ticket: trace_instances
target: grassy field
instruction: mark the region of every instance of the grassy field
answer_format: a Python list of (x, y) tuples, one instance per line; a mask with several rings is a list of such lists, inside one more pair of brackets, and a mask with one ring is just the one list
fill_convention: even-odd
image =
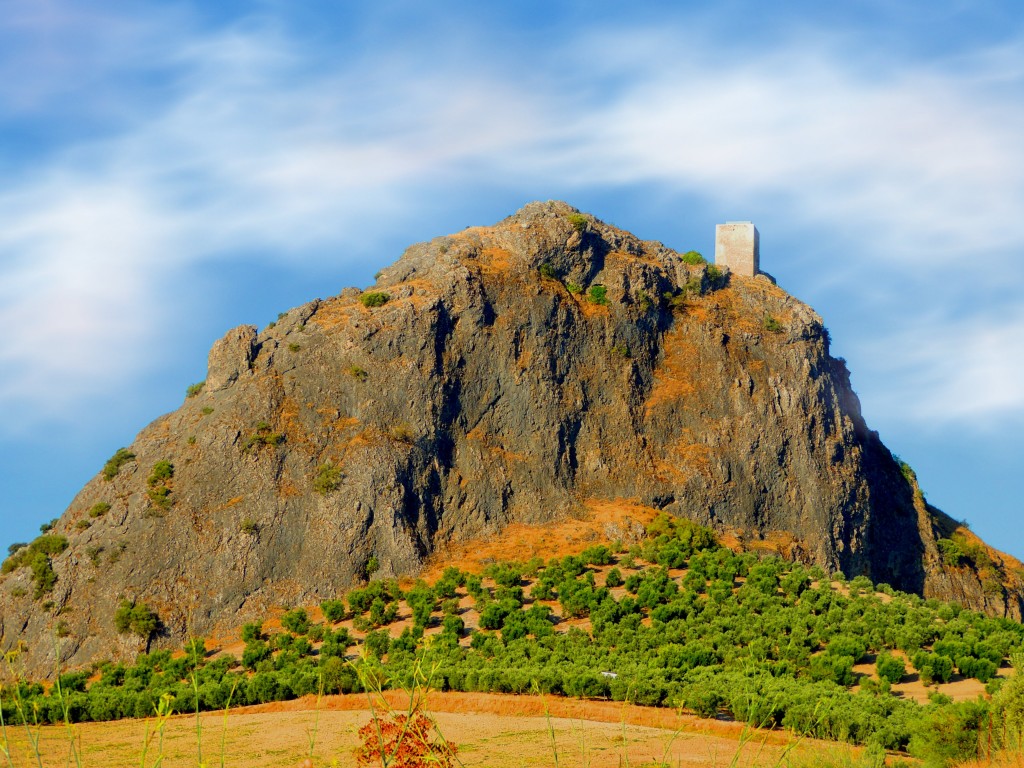
[[(705, 720), (659, 708), (640, 707), (608, 702), (585, 702), (545, 697), (484, 694), (432, 693), (428, 705), (440, 731), (459, 747), (459, 760), (463, 765), (515, 768), (522, 766), (555, 766), (601, 768), (660, 765), (717, 768), (721, 766), (856, 765), (858, 749), (810, 740), (796, 742), (786, 733), (750, 730), (736, 723)], [(200, 718), (203, 765), (213, 767), (266, 768), (273, 766), (301, 766), (310, 755), (314, 766), (355, 765), (353, 751), (358, 742), (357, 730), (372, 719), (364, 695), (304, 699), (237, 709), (225, 715), (206, 713)], [(182, 715), (166, 720), (161, 744), (154, 720), (127, 720), (76, 725), (71, 728), (82, 766), (112, 768), (159, 765), (165, 768), (194, 768), (199, 764), (196, 718)], [(39, 763), (23, 729), (8, 729), (11, 763), (16, 766), (67, 766), (76, 764), (70, 754), (68, 729), (58, 726), (39, 728)], [(400, 709), (404, 704), (402, 692), (388, 692), (390, 703)], [(141, 760), (148, 733), (150, 740), (145, 762)]]

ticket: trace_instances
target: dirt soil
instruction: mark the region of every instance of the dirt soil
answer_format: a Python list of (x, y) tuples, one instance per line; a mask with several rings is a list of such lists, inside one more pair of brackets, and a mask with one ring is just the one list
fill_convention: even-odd
[[(521, 766), (550, 766), (612, 768), (661, 764), (707, 768), (722, 766), (775, 766), (787, 753), (807, 764), (808, 754), (849, 754), (850, 747), (806, 740), (794, 745), (789, 735), (779, 732), (756, 732), (735, 723), (701, 719), (664, 710), (601, 702), (588, 702), (529, 696), (448, 693), (431, 695), (428, 707), (445, 739), (457, 745), (462, 765), (517, 768)], [(222, 764), (234, 768), (299, 767), (311, 753), (313, 766), (352, 766), (358, 729), (371, 719), (365, 695), (305, 699), (238, 709), (227, 714), (204, 714), (201, 718), (203, 764), (212, 768)], [(84, 767), (118, 768), (143, 765), (142, 756), (149, 735), (149, 746), (144, 765), (151, 766), (163, 755), (162, 768), (195, 768), (200, 762), (197, 746), (196, 721), (192, 716), (178, 716), (167, 721), (161, 746), (152, 721), (135, 720), (77, 725), (72, 730)], [(69, 731), (58, 726), (39, 729), (39, 744), (44, 768), (69, 765)], [(23, 730), (7, 729), (14, 766), (36, 765)], [(402, 707), (407, 700), (401, 692), (389, 696), (391, 706)]]

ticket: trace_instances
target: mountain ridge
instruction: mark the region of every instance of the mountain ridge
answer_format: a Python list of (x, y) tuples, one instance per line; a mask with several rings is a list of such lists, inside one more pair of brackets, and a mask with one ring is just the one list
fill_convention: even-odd
[(78, 494), (51, 533), (69, 542), (62, 552), (42, 553), (55, 579), (39, 600), (33, 559), (10, 569), (0, 590), (0, 648), (28, 643), (28, 666), (45, 675), (53, 666), (135, 654), (141, 642), (116, 631), (112, 617), (123, 600), (151, 605), (162, 621), (162, 631), (146, 641), (168, 646), (231, 620), (236, 624), (275, 605), (318, 602), (373, 576), (414, 575), (440, 546), (498, 532), (511, 523), (540, 523), (583, 512), (585, 499), (631, 499), (755, 541), (786, 533), (789, 557), (1019, 620), (1024, 590), (1016, 562), (977, 543), (925, 500), (914, 479), (865, 424), (843, 360), (831, 356), (827, 330), (818, 315), (764, 277), (743, 278), (613, 227), (562, 203), (533, 203), (501, 222), (412, 246), (366, 291), (354, 289), (289, 310), (262, 332), (249, 325), (231, 330), (211, 348), (206, 384), (179, 408), (143, 429), (109, 479), (101, 472)]

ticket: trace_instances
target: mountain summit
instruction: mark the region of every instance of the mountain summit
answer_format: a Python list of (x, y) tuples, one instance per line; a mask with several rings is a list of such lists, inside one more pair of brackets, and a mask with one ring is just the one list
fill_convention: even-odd
[(751, 547), (769, 542), (788, 557), (1018, 619), (1024, 603), (1019, 564), (985, 545), (925, 501), (909, 468), (897, 461), (865, 424), (843, 360), (830, 356), (828, 333), (817, 314), (762, 275), (743, 277), (615, 228), (560, 202), (532, 203), (493, 227), (475, 228), (413, 246), (366, 291), (355, 289), (293, 309), (266, 328), (237, 327), (212, 346), (205, 385), (192, 387), (182, 407), (150, 424), (83, 488), (51, 531), (7, 560), (0, 589), (1, 646), (6, 649), (24, 640), (29, 670), (52, 674), (55, 652), (64, 665), (133, 654), (141, 642), (123, 631), (132, 619), (122, 606), (146, 604), (161, 620), (154, 642), (169, 645), (262, 615), (269, 606), (310, 603), (334, 596), (372, 575), (415, 575), (430, 555), (447, 544), (498, 533), (511, 523), (539, 523), (586, 513), (588, 503), (620, 500), (685, 516)]

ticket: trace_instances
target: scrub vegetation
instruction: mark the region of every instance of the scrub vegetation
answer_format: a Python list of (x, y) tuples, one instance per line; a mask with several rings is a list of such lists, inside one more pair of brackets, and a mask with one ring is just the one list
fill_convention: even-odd
[[(433, 686), (442, 690), (520, 694), (535, 693), (677, 708), (705, 717), (728, 718), (757, 727), (789, 730), (799, 735), (869, 746), (870, 754), (899, 750), (939, 766), (1019, 748), (1024, 730), (1024, 678), (1008, 669), (1024, 667), (1024, 628), (1020, 623), (901, 593), (858, 576), (850, 581), (779, 559), (722, 548), (710, 530), (662, 514), (648, 528), (646, 538), (628, 549), (615, 541), (550, 561), (493, 562), (480, 574), (449, 566), (432, 584), (378, 579), (323, 603), (319, 610), (295, 608), (278, 617), (281, 630), (266, 631), (267, 622), (244, 625), (240, 655), (207, 649), (203, 640), (192, 641), (184, 654), (164, 650), (140, 654), (133, 665), (107, 663), (61, 676), (59, 685), (20, 683), (0, 690), (4, 723), (19, 723), (29, 711), (43, 723), (151, 716), (163, 702), (170, 714), (284, 700), (306, 695), (365, 692), (368, 683), (358, 664), (374, 664), (373, 687), (401, 686), (429, 667)], [(148, 638), (160, 622), (146, 607), (123, 603), (114, 618), (119, 630)], [(942, 682), (973, 677), (985, 692), (974, 700), (956, 702), (938, 690)], [(893, 687), (914, 678), (933, 689), (926, 704), (901, 696)]]

